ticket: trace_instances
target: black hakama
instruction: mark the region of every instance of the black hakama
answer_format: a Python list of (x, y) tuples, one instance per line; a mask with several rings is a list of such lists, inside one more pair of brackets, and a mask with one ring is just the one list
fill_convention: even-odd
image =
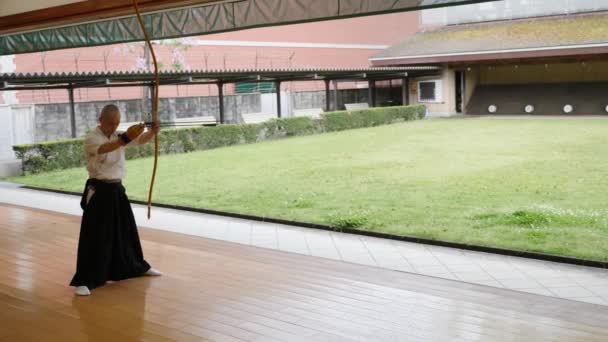
[[(140, 276), (150, 269), (150, 265), (144, 260), (138, 232), (132, 209), (124, 188), (121, 182), (109, 183), (93, 179), (88, 179), (81, 202), (83, 210), (77, 256), (77, 270), (70, 284), (72, 286), (87, 286), (90, 290), (103, 285), (109, 280), (115, 281)], [(94, 187), (94, 193), (87, 204), (87, 197), (89, 186)]]

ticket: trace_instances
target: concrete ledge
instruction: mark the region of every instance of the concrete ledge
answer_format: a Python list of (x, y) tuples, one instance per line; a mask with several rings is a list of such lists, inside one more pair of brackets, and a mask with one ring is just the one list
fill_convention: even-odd
[(4, 160), (0, 160), (0, 177), (7, 177), (18, 176), (22, 174), (22, 164), (20, 160), (16, 159), (6, 159)]
[(264, 113), (261, 112), (257, 113), (245, 113), (241, 114), (243, 119), (244, 123), (249, 124), (253, 124), (260, 123), (271, 120), (272, 119), (276, 119), (277, 115), (273, 113)]
[[(575, 265), (599, 268), (608, 269), (608, 262), (593, 260), (581, 259), (573, 257), (515, 250), (477, 245), (473, 245), (460, 243), (407, 236), (403, 236), (377, 232), (347, 228), (343, 229), (322, 224), (319, 224), (266, 217), (213, 210), (188, 207), (158, 203), (152, 203), (154, 207), (164, 208), (213, 215), (256, 221), (308, 228), (345, 233), (350, 234), (402, 241), (474, 251), (532, 259), (548, 261)], [(72, 195), (81, 196), (81, 193), (28, 186), (24, 186), (21, 188)], [(146, 201), (130, 200), (131, 203), (143, 205), (147, 205)]]
[(309, 108), (307, 109), (299, 109), (293, 110), (293, 116), (296, 117), (301, 117), (305, 116), (310, 117), (316, 119), (320, 118), (320, 115), (325, 111), (321, 108)]

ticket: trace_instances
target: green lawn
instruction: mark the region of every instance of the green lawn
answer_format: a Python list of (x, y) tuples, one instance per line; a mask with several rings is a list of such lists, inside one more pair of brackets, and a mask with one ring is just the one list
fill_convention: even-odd
[[(572, 256), (608, 261), (608, 223), (606, 206), (608, 202), (608, 147), (607, 143), (608, 119), (502, 119), (459, 119), (429, 120), (225, 148), (181, 155), (161, 156), (156, 182), (155, 201), (165, 203), (325, 224), (457, 242)], [(86, 175), (82, 168), (12, 179), (19, 183), (81, 192)], [(126, 183), (130, 198), (146, 199), (152, 164), (151, 158), (129, 161)]]

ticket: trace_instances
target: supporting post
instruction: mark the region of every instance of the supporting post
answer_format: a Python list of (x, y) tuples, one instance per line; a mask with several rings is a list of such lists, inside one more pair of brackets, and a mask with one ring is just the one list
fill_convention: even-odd
[(219, 106), (219, 116), (220, 120), (219, 120), (221, 124), (225, 123), (224, 110), (224, 105), (223, 86), (223, 82), (219, 82), (216, 84), (218, 88)]
[(281, 81), (275, 81), (275, 86), (277, 97), (276, 96), (277, 106), (277, 118), (281, 118), (282, 117), (281, 108), (281, 91), (280, 87), (281, 85)]
[(330, 80), (326, 79), (324, 80), (325, 84), (325, 97), (326, 101), (325, 106), (325, 111), (328, 112), (331, 110), (330, 105), (331, 107), (330, 88)]
[(76, 117), (75, 113), (74, 94), (74, 89), (71, 83), (68, 88), (69, 95), (70, 109), (71, 132), (71, 138), (76, 138)]
[(333, 110), (336, 111), (338, 110), (338, 82), (337, 80), (333, 80)]
[(154, 114), (155, 108), (155, 104), (154, 100), (155, 96), (155, 89), (154, 84), (151, 84), (147, 87), (149, 87), (150, 99), (150, 113), (149, 111), (150, 116), (149, 120), (153, 120), (152, 115), (153, 112)]
[(409, 79), (410, 78), (406, 77), (402, 79), (402, 105), (409, 105)]
[(370, 107), (375, 107), (376, 105), (376, 81), (374, 80), (369, 80), (368, 83), (368, 93), (369, 91), (368, 99), (368, 103)]

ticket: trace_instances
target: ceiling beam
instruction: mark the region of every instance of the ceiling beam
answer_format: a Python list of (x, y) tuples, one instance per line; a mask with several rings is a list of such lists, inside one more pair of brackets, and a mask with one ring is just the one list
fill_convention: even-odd
[[(121, 16), (134, 14), (132, 0), (86, 0), (74, 3), (46, 8), (0, 17), (0, 35), (39, 29), (55, 26), (59, 26), (110, 18)], [(142, 12), (147, 12), (206, 3), (221, 2), (217, 0), (138, 0), (138, 4)]]

